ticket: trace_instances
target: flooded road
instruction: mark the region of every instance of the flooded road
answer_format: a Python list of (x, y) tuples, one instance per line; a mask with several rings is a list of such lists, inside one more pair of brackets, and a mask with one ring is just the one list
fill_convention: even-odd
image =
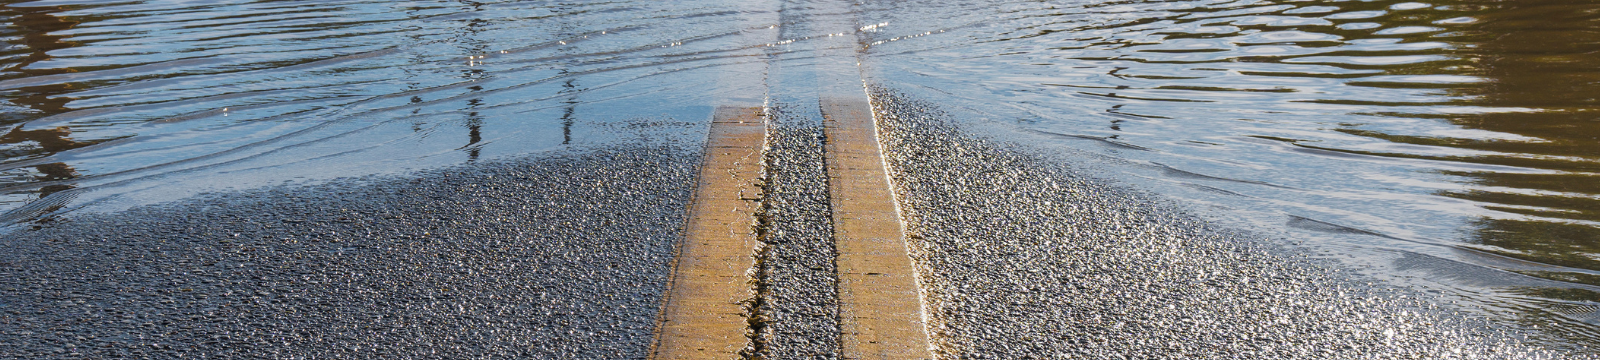
[(574, 146), (616, 142), (667, 141), (705, 128), (696, 121), (712, 111), (706, 100), (728, 93), (760, 93), (734, 87), (718, 87), (711, 66), (733, 66), (764, 53), (765, 42), (744, 43), (739, 25), (720, 23), (740, 13), (719, 6), (640, 3), (557, 4), (544, 2), (487, 4), (359, 2), (243, 2), (200, 5), (149, 3), (56, 5), (38, 2), (6, 5), (6, 16), (13, 18), (0, 88), (7, 103), (5, 203), (12, 211), (5, 220), (17, 222), (83, 203), (125, 201), (131, 205), (171, 197), (137, 190), (160, 184), (183, 193), (256, 186), (292, 179), (323, 179), (389, 173)]
[[(1375, 268), (1373, 272), (1453, 292), (1526, 325), (1553, 326), (1580, 343), (1595, 340), (1600, 284), (1600, 193), (1595, 176), (1600, 153), (1600, 120), (1595, 118), (1596, 5), (1585, 2), (1543, 1), (1199, 1), (1113, 2), (1017, 2), (998, 6), (884, 3), (872, 12), (885, 27), (873, 31), (873, 63), (885, 82), (962, 110), (998, 136), (1076, 152), (1062, 157), (1096, 154), (1109, 176), (1147, 185), (1212, 210), (1214, 217), (1253, 228), (1283, 228), (1285, 239), (1305, 239), (1333, 257)], [(915, 19), (950, 17), (936, 25)]]
[(414, 171), (578, 147), (699, 143), (717, 101), (767, 102), (761, 82), (725, 78), (729, 73), (753, 75), (768, 61), (804, 63), (829, 36), (861, 36), (866, 81), (935, 103), (970, 130), (1052, 155), (1064, 165), (1164, 195), (1212, 220), (1276, 237), (1383, 279), (1446, 295), (1503, 322), (1531, 329), (1543, 340), (1581, 348), (1600, 339), (1600, 124), (1596, 119), (1598, 4), (1567, 1), (1021, 1), (1009, 2), (865, 1), (856, 5), (858, 34), (811, 31), (776, 15), (777, 7), (712, 1), (513, 2), (231, 1), (196, 3), (62, 0), (0, 3), (0, 61), (0, 201), (7, 224), (39, 225), (80, 212), (111, 211), (208, 192)]

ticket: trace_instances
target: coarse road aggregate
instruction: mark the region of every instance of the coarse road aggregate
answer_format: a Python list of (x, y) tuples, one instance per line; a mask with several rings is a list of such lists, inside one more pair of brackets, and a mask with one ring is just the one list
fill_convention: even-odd
[(824, 131), (814, 106), (809, 108), (799, 104), (777, 103), (769, 108), (766, 193), (761, 239), (765, 246), (761, 254), (759, 323), (763, 324), (757, 338), (761, 345), (758, 354), (768, 359), (833, 359), (839, 357), (838, 280), (823, 149)]
[[(0, 358), (149, 358), (204, 357), (343, 358), (643, 358), (647, 355), (701, 154), (697, 147), (625, 145), (471, 164), (410, 174), (222, 193), (108, 214), (80, 214), (15, 230), (0, 241), (0, 341)], [(1331, 264), (1307, 260), (1257, 235), (1218, 228), (1155, 196), (1083, 175), (1023, 146), (980, 137), (962, 129), (935, 105), (881, 87), (872, 92), (887, 161), (905, 217), (938, 357), (953, 359), (1073, 358), (1094, 359), (1145, 358), (1567, 358), (1518, 341), (1515, 333), (1433, 305), (1407, 290), (1368, 284)], [(767, 169), (755, 282), (754, 356), (770, 359), (839, 357), (837, 283), (822, 145), (827, 141), (814, 106), (779, 101), (769, 105)]]
[(1563, 356), (1520, 343), (1515, 334), (1427, 304), (1403, 289), (1361, 285), (1331, 264), (1315, 262), (1252, 234), (1218, 228), (1157, 197), (1074, 172), (1031, 148), (980, 137), (960, 128), (940, 107), (886, 87), (872, 88), (888, 163), (908, 221), (909, 246), (919, 271), (930, 314), (930, 331), (940, 358), (961, 359), (1074, 358), (1084, 359), (1281, 358), (1323, 359), (1544, 358)]
[(534, 158), (479, 163), (397, 177), (351, 180), (218, 194), (109, 214), (79, 216), (0, 237), (0, 305), (0, 358), (551, 358), (592, 359), (643, 358), (647, 353), (701, 151), (668, 144), (568, 151)]

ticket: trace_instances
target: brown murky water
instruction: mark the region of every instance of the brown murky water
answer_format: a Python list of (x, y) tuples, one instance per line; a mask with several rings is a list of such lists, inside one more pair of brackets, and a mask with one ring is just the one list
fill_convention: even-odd
[[(868, 37), (867, 80), (935, 99), (975, 128), (1100, 164), (1107, 175), (1179, 198), (1222, 218), (1302, 242), (1376, 273), (1456, 295), (1508, 320), (1555, 329), (1553, 337), (1585, 345), (1600, 338), (1600, 78), (1600, 4), (1580, 1), (1288, 1), (866, 1), (859, 5)], [(666, 136), (694, 137), (712, 98), (747, 95), (752, 89), (717, 89), (718, 68), (751, 63), (807, 38), (749, 41), (770, 28), (745, 26), (725, 2), (231, 1), (180, 3), (51, 0), (34, 2), (0, 1), (0, 196), (6, 222), (35, 221), (110, 199), (162, 200), (174, 185), (214, 189), (383, 173), (588, 144)]]

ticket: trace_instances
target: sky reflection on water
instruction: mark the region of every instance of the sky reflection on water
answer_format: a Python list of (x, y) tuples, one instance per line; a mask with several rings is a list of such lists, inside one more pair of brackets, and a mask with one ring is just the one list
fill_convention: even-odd
[[(1555, 325), (1563, 336), (1585, 344), (1595, 341), (1600, 307), (1600, 182), (1595, 181), (1600, 155), (1600, 121), (1595, 116), (1599, 4), (1574, 1), (1072, 1), (987, 3), (871, 2), (868, 22), (888, 23), (873, 32), (873, 71), (883, 81), (960, 110), (972, 128), (990, 128), (995, 136), (1064, 150), (1064, 162), (1084, 166), (1084, 154), (1101, 157), (1107, 176), (1141, 184), (1213, 211), (1213, 217), (1307, 241), (1333, 258), (1375, 268), (1374, 273), (1452, 292), (1529, 325)], [(1471, 279), (1501, 276), (1511, 280), (1488, 283)]]
[[(863, 1), (859, 7), (868, 81), (911, 92), (942, 104), (973, 128), (1075, 157), (1091, 155), (1107, 175), (1162, 192), (1243, 224), (1314, 244), (1332, 257), (1467, 298), (1513, 322), (1556, 325), (1558, 337), (1589, 344), (1600, 336), (1600, 122), (1595, 115), (1600, 83), (1600, 4), (1566, 0), (1474, 1), (1171, 1)], [(698, 141), (715, 98), (748, 97), (766, 89), (727, 88), (717, 75), (792, 50), (788, 45), (829, 34), (779, 38), (778, 25), (745, 21), (776, 9), (732, 9), (727, 2), (222, 1), (200, 3), (0, 0), (0, 126), (0, 202), (7, 221), (31, 221), (111, 198), (147, 203), (198, 191), (386, 173), (615, 141)]]

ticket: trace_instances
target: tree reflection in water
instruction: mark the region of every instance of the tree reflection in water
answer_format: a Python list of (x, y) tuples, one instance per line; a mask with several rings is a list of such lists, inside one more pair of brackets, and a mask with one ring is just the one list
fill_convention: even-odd
[[(1600, 4), (1567, 0), (1520, 0), (1516, 1), (1460, 1), (1437, 3), (1385, 19), (1384, 27), (1445, 25), (1445, 33), (1427, 32), (1403, 37), (1405, 42), (1446, 41), (1455, 46), (1445, 51), (1460, 61), (1429, 62), (1388, 69), (1389, 74), (1449, 74), (1478, 76), (1483, 82), (1451, 85), (1445, 92), (1463, 105), (1505, 110), (1463, 115), (1415, 114), (1385, 114), (1443, 120), (1464, 128), (1524, 136), (1530, 140), (1476, 139), (1402, 135), (1350, 129), (1340, 131), (1399, 143), (1450, 147), (1495, 153), (1481, 156), (1426, 156), (1386, 153), (1365, 154), (1513, 166), (1530, 171), (1443, 171), (1478, 186), (1474, 191), (1441, 191), (1439, 195), (1475, 201), (1507, 215), (1480, 218), (1470, 239), (1482, 250), (1547, 264), (1600, 271), (1600, 190), (1596, 161), (1600, 161), (1600, 120), (1595, 112), (1600, 92), (1600, 60), (1594, 52), (1600, 49), (1600, 28), (1592, 19)], [(1558, 280), (1600, 285), (1600, 277), (1571, 273), (1536, 273), (1530, 274)], [(1373, 2), (1366, 6), (1381, 10), (1403, 2)], [(1345, 35), (1353, 37), (1372, 36), (1353, 32)], [(1587, 300), (1600, 300), (1592, 293)]]
[[(81, 22), (56, 16), (52, 13), (68, 10), (63, 7), (7, 7), (0, 7), (0, 18), (10, 19), (14, 31), (20, 32), (11, 43), (19, 46), (17, 51), (25, 51), (26, 55), (16, 59), (1, 60), (0, 64), (8, 75), (0, 78), (48, 75), (71, 72), (73, 69), (27, 69), (28, 65), (50, 59), (49, 51), (77, 46), (71, 42), (62, 41), (67, 36), (50, 34), (72, 28)], [(69, 129), (63, 127), (35, 130), (24, 130), (20, 127), (14, 127), (5, 134), (0, 136), (0, 144), (15, 149), (20, 145), (26, 145), (23, 156), (7, 156), (11, 159), (44, 156), (93, 144), (71, 140)], [(74, 90), (70, 84), (52, 84), (22, 88), (17, 90), (21, 95), (7, 98), (14, 104), (34, 110), (40, 117), (70, 111), (66, 106), (72, 99), (62, 95)], [(55, 162), (32, 167), (43, 175), (37, 176), (40, 181), (68, 180), (78, 176), (77, 171), (64, 162)], [(57, 184), (43, 187), (39, 190), (40, 198), (72, 187), (69, 185)], [(7, 118), (0, 121), (7, 121), (11, 125), (23, 121), (27, 118)]]

